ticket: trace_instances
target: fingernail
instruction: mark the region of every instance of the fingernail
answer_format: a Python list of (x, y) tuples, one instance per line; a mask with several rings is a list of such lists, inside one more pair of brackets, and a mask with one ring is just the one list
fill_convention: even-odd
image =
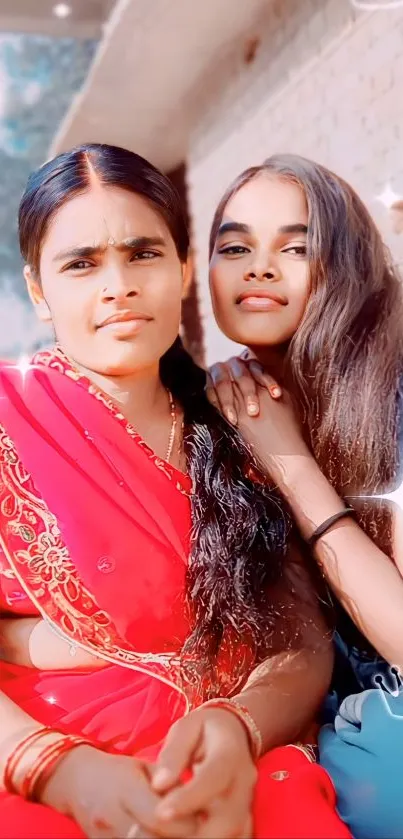
[(231, 424), (236, 425), (237, 421), (237, 417), (235, 413), (232, 409), (227, 409), (226, 412), (226, 416), (228, 420)]
[(269, 388), (269, 391), (271, 395), (274, 399), (278, 399), (282, 394), (281, 388), (278, 386), (273, 386)]
[(254, 416), (258, 414), (259, 412), (259, 405), (255, 402), (249, 402), (247, 407), (247, 411), (249, 415)]
[(172, 779), (172, 774), (167, 768), (161, 768), (156, 770), (152, 781), (154, 786), (164, 786), (171, 783)]

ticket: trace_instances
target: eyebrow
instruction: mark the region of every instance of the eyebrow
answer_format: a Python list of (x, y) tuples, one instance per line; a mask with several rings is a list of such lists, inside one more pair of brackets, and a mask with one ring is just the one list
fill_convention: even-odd
[[(160, 247), (166, 246), (166, 241), (161, 237), (150, 237), (144, 236), (136, 237), (135, 236), (126, 238), (113, 246), (119, 251), (123, 251), (132, 250), (137, 248)], [(84, 246), (67, 249), (56, 254), (52, 261), (57, 262), (67, 259), (82, 259), (90, 257), (106, 249), (106, 245), (96, 244), (94, 245)]]
[(247, 225), (242, 223), (234, 222), (226, 222), (221, 225), (218, 232), (217, 237), (221, 236), (228, 232), (251, 233), (251, 228)]
[(280, 227), (278, 230), (278, 233), (283, 234), (298, 234), (298, 233), (307, 235), (308, 229), (307, 225), (300, 223), (295, 224), (285, 225)]
[[(236, 222), (228, 222), (221, 225), (217, 234), (217, 238), (229, 232), (234, 232), (250, 234), (252, 229), (247, 224)], [(307, 234), (308, 230), (307, 225), (300, 223), (294, 223), (296, 224), (285, 225), (278, 228), (278, 234), (286, 235), (289, 234)]]

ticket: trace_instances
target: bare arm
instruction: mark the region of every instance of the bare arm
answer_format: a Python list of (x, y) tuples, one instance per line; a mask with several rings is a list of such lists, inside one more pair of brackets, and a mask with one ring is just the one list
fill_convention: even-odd
[(18, 743), (32, 732), (36, 730), (40, 730), (42, 726), (22, 710), (2, 692), (0, 690), (0, 788), (1, 786), (5, 768), (8, 757), (14, 750)]
[[(219, 375), (210, 379), (209, 398), (226, 417), (230, 408), (235, 413), (241, 433), (254, 450), (265, 472), (278, 487), (288, 502), (303, 538), (309, 538), (322, 523), (345, 507), (344, 501), (339, 497), (323, 473), (303, 440), (300, 428), (286, 394), (281, 392), (273, 397), (269, 394), (279, 388), (272, 378), (255, 367), (240, 364), (238, 359), (236, 367), (231, 366), (231, 362), (219, 365)], [(315, 547), (314, 556), (330, 585), (357, 626), (378, 652), (391, 664), (403, 667), (403, 520), (400, 511), (394, 514), (394, 534), (393, 557), (384, 554), (351, 518), (341, 520), (319, 539)], [(249, 415), (245, 405), (254, 405), (253, 416)]]
[(40, 618), (0, 618), (0, 658), (5, 661), (42, 670), (84, 669), (82, 668), (97, 669), (105, 666), (105, 662), (75, 645), (62, 635), (57, 634), (45, 620)]
[[(345, 608), (360, 630), (383, 657), (391, 664), (403, 667), (403, 580), (401, 574), (403, 567), (403, 526), (400, 511), (394, 514), (394, 561), (377, 547), (353, 519), (343, 519), (332, 527), (316, 544), (315, 556), (329, 582)], [(265, 459), (268, 470), (275, 473), (280, 489), (288, 501), (303, 537), (309, 537), (318, 526), (345, 506), (311, 456), (285, 456), (277, 459), (273, 469), (273, 459), (266, 454)]]
[(309, 574), (302, 564), (296, 562), (291, 569), (293, 587), (297, 596), (292, 606), (302, 630), (299, 648), (293, 651), (279, 653), (268, 659), (253, 672), (238, 698), (249, 711), (261, 733), (264, 751), (292, 742), (304, 736), (309, 730), (329, 688), (333, 666), (333, 649), (331, 635), (324, 620), (316, 593), (313, 589)]
[[(195, 834), (194, 820), (176, 820), (170, 825), (157, 823), (156, 808), (160, 799), (152, 793), (148, 775), (142, 763), (135, 758), (108, 754), (89, 746), (81, 746), (73, 751), (63, 754), (54, 767), (50, 778), (41, 794), (41, 802), (74, 819), (87, 836), (105, 837), (126, 836), (137, 825), (144, 824), (144, 833), (139, 828), (138, 835), (153, 837), (183, 837)], [(43, 727), (0, 691), (0, 790), (4, 789), (4, 774), (8, 760), (19, 744), (36, 731), (40, 731)], [(63, 828), (68, 834), (69, 827), (67, 823)]]

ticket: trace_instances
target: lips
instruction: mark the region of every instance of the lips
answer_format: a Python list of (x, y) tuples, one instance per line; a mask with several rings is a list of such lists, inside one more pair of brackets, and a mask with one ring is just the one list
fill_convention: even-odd
[(266, 312), (275, 311), (280, 309), (287, 304), (286, 298), (279, 294), (267, 289), (254, 289), (250, 288), (240, 294), (236, 301), (237, 305), (243, 310), (247, 312)]
[(257, 299), (268, 300), (276, 303), (280, 305), (286, 305), (288, 301), (287, 301), (285, 297), (272, 291), (267, 289), (255, 288), (249, 288), (240, 294), (236, 300), (237, 304), (241, 303), (245, 300), (252, 299)]
[(122, 311), (120, 312), (116, 312), (107, 318), (99, 324), (97, 328), (101, 328), (114, 325), (135, 323), (140, 322), (146, 322), (152, 320), (152, 318), (146, 314), (142, 313), (127, 311)]

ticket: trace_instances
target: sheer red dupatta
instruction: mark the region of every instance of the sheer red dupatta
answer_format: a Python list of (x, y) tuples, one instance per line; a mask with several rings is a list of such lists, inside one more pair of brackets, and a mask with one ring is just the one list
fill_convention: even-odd
[[(186, 713), (184, 694), (171, 689), (180, 684), (178, 658), (188, 627), (184, 611), (184, 587), (191, 521), (187, 478), (154, 455), (112, 405), (84, 379), (79, 377), (60, 353), (41, 353), (24, 379), (15, 367), (0, 366), (0, 540), (11, 575), (3, 584), (20, 585), (39, 612), (66, 635), (114, 666), (94, 673), (40, 673), (22, 668), (9, 695), (41, 722), (84, 733), (111, 750), (154, 757), (173, 720)], [(284, 748), (265, 756), (259, 764), (259, 778), (254, 807), (255, 837), (327, 837), (346, 839), (351, 835), (335, 814), (332, 786), (324, 770), (309, 765), (300, 751)], [(61, 836), (82, 839), (82, 831), (70, 820), (42, 806), (23, 801), (19, 797), (0, 792), (0, 836), (13, 839)], [(56, 705), (50, 704), (49, 689), (56, 691)]]
[(187, 630), (183, 598), (190, 529), (189, 481), (184, 475), (156, 457), (117, 411), (87, 380), (76, 374), (65, 357), (57, 352), (36, 355), (33, 366), (23, 377), (17, 367), (2, 365), (0, 369), (1, 474), (0, 523), (2, 547), (12, 570), (38, 610), (74, 639), (113, 660), (129, 663), (131, 652), (168, 655), (179, 651)]

